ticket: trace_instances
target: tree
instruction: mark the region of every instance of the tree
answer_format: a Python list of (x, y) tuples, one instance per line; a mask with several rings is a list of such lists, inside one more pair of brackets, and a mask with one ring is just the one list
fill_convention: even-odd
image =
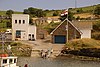
[(11, 28), (12, 27), (12, 23), (10, 22), (6, 22), (7, 28)]
[(82, 8), (81, 8), (77, 10), (77, 13), (82, 13), (83, 12)]
[(36, 16), (39, 17), (43, 17), (47, 15), (43, 12), (43, 10), (42, 9), (38, 9), (36, 12)]
[(100, 15), (100, 6), (97, 6), (94, 11), (95, 16), (96, 15)]
[(6, 14), (7, 14), (10, 19), (11, 17), (14, 12), (13, 10), (7, 10)]
[(53, 14), (53, 16), (58, 16), (59, 15), (58, 11), (55, 11)]
[(29, 14), (30, 13), (28, 9), (24, 9), (23, 15), (24, 14)]
[(28, 9), (30, 13), (31, 14), (35, 14), (37, 10), (37, 8), (29, 7)]
[(32, 7), (27, 8), (29, 9), (24, 9), (24, 12), (22, 13), (29, 14), (30, 14), (31, 17), (42, 17), (46, 16), (45, 12), (41, 9), (34, 8)]
[(80, 20), (80, 16), (77, 16), (76, 20)]
[(93, 24), (93, 30), (99, 32), (100, 30), (100, 21), (96, 22)]

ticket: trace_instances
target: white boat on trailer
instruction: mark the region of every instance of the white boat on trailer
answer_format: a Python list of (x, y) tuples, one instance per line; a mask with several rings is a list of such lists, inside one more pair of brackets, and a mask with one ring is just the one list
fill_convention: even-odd
[(20, 67), (16, 65), (17, 61), (17, 57), (9, 56), (7, 57), (0, 57), (0, 67)]

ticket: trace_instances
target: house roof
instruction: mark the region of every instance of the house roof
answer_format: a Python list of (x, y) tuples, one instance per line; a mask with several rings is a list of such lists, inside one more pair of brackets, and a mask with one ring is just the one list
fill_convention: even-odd
[(92, 29), (92, 22), (94, 21), (76, 21), (72, 22), (74, 26), (78, 27), (77, 28), (82, 30), (83, 29)]
[(59, 24), (50, 34), (52, 34), (64, 23), (67, 19), (67, 22), (71, 24), (81, 35), (83, 33), (70, 21), (66, 18), (66, 19)]

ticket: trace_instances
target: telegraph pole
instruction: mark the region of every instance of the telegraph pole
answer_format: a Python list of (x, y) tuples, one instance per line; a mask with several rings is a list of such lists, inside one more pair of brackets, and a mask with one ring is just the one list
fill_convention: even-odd
[(4, 49), (5, 39), (6, 38), (5, 33), (3, 30), (4, 27), (3, 18), (1, 18), (1, 21), (3, 25), (2, 24), (2, 29), (0, 37), (1, 38), (2, 46), (2, 53), (4, 53)]
[[(67, 28), (66, 26), (67, 32), (67, 44), (68, 42), (68, 19), (67, 22)], [(67, 15), (67, 20), (68, 18), (68, 13)], [(67, 10), (68, 10), (68, 9), (67, 8)]]
[(75, 8), (77, 8), (77, 0), (75, 0)]
[[(77, 0), (75, 0), (75, 8), (77, 8)], [(76, 40), (76, 29), (74, 32), (75, 38)]]
[(2, 51), (4, 54), (4, 47), (5, 41), (4, 43), (5, 37), (5, 33), (3, 31), (1, 35), (2, 39)]

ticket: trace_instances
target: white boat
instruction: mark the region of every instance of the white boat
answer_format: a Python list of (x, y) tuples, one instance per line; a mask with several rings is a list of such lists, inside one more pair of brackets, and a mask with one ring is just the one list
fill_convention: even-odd
[(16, 65), (17, 61), (17, 57), (14, 57), (10, 56), (8, 57), (0, 57), (0, 67), (20, 67)]
[[(5, 37), (5, 32), (3, 32), (0, 37), (3, 39), (1, 39), (2, 41), (2, 51), (3, 51), (0, 55), (0, 67), (20, 67), (16, 65), (17, 61), (17, 57), (11, 55), (10, 57), (10, 54), (5, 54), (4, 51), (5, 53), (4, 49), (5, 39), (6, 35)], [(11, 46), (9, 44), (7, 48), (8, 53), (11, 52)]]

